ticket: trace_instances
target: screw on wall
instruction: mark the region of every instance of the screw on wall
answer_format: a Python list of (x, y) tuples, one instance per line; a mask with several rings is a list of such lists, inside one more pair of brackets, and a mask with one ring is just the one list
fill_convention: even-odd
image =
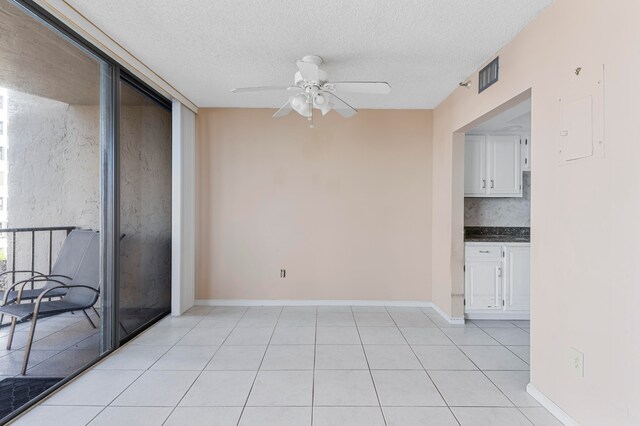
[(285, 269), (281, 269), (280, 272), (280, 277), (282, 278), (286, 278), (286, 271)]

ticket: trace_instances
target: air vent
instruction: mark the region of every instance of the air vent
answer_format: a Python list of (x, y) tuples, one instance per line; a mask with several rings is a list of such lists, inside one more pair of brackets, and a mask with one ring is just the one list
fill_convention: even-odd
[(478, 89), (478, 93), (480, 93), (489, 87), (493, 84), (498, 81), (499, 63), (499, 57), (497, 57), (481, 70), (480, 69), (479, 75), (478, 82), (479, 80)]

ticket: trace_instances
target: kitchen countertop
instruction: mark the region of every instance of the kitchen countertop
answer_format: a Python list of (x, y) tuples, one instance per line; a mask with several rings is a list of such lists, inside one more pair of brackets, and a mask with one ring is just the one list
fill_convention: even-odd
[(530, 242), (530, 227), (465, 227), (465, 242), (505, 242), (528, 243)]

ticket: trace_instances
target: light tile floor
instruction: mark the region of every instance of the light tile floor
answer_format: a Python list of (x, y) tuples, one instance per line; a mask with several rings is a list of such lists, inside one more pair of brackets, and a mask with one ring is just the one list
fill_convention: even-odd
[(556, 426), (561, 424), (525, 392), (529, 378), (529, 323), (525, 321), (475, 321), (462, 326), (451, 326), (430, 308), (343, 307), (319, 306), (315, 307), (195, 307), (181, 317), (166, 318), (19, 419), (18, 425), (198, 425), (302, 425), (397, 426), (428, 425)]

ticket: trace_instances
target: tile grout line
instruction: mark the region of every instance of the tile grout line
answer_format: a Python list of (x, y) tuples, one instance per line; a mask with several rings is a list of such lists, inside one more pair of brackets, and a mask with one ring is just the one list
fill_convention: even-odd
[[(503, 345), (507, 350), (513, 354), (518, 358), (527, 364), (528, 367), (529, 365), (529, 370), (527, 371), (530, 371), (530, 362), (528, 362), (516, 353), (511, 350), (507, 345)], [(512, 346), (520, 346), (518, 345), (509, 345)], [(528, 346), (529, 348), (531, 347), (529, 346)], [(523, 344), (522, 346), (524, 346)]]
[[(520, 356), (509, 348), (508, 346), (526, 346), (530, 348), (530, 341), (529, 342), (529, 345), (503, 345), (503, 346), (517, 357), (527, 364), (530, 368), (530, 362), (529, 362), (525, 360)], [(529, 335), (529, 340), (530, 340), (530, 333), (525, 329), (513, 323), (513, 320), (509, 321), (509, 322), (515, 326), (517, 328), (528, 333)], [(498, 341), (498, 343), (502, 344), (503, 343)], [(477, 326), (480, 328), (482, 327)]]
[[(450, 339), (459, 350), (468, 358), (470, 362), (474, 364), (479, 371), (503, 394), (507, 400), (513, 404), (513, 407), (495, 406), (497, 408), (515, 408), (531, 423), (531, 421), (522, 411), (505, 393), (488, 377), (484, 370), (480, 369), (478, 365), (468, 356), (460, 346), (475, 346), (473, 345), (459, 345)], [(471, 321), (475, 327), (479, 329), (492, 339), (499, 343), (499, 345), (491, 345), (494, 346), (501, 346), (520, 359), (528, 365), (530, 364), (527, 363), (514, 353), (505, 345), (503, 344), (488, 333), (481, 327)], [(531, 371), (529, 370), (486, 370), (489, 371)], [(458, 422), (458, 419), (454, 412), (451, 410), (453, 415)], [(436, 323), (436, 326), (440, 327)], [(463, 326), (458, 328), (464, 328)], [(478, 345), (481, 346), (486, 346), (484, 345)], [(519, 326), (513, 324), (517, 327)]]
[[(87, 425), (93, 421), (108, 408), (112, 406), (110, 405), (135, 383), (161, 358), (169, 352), (184, 336), (184, 334), (176, 343), (169, 345), (148, 345), (151, 346), (168, 346), (167, 350), (160, 355), (154, 362), (145, 369), (141, 370), (140, 369), (130, 370), (119, 370), (122, 371), (143, 371), (140, 375), (120, 392), (106, 405), (90, 420), (85, 424)], [(145, 330), (131, 341), (126, 343), (125, 345), (138, 346), (144, 347), (144, 345), (136, 345), (132, 343), (136, 340), (140, 338), (148, 332), (156, 328), (159, 328), (160, 322), (165, 320), (167, 318), (172, 318), (169, 316), (164, 318), (149, 328)], [(185, 328), (189, 330), (185, 335), (195, 328), (195, 326), (201, 322), (204, 318), (203, 316), (193, 327), (174, 327), (177, 328)], [(86, 372), (96, 371), (95, 366)], [(124, 345), (116, 349), (120, 350)], [(110, 371), (108, 370), (98, 370), (101, 371)], [(115, 352), (109, 355), (115, 355)], [(173, 408), (169, 415), (173, 412)], [(168, 416), (163, 423), (168, 419)]]
[(528, 321), (530, 324), (530, 320), (510, 320), (508, 321), (516, 327), (519, 328), (524, 331), (530, 334), (530, 327), (523, 327), (519, 325), (514, 323), (514, 321)]
[(314, 359), (312, 379), (312, 390), (311, 413), (311, 426), (315, 425), (314, 424), (314, 417), (315, 395), (315, 381), (316, 369), (317, 347), (318, 321), (318, 310), (316, 305), (315, 310), (315, 323), (314, 346)]
[[(387, 422), (384, 413), (378, 392), (370, 365), (366, 351), (364, 347), (357, 320), (356, 320), (354, 311), (353, 310), (353, 306), (350, 306), (350, 310), (353, 318), (360, 342), (365, 358), (367, 365), (369, 373), (376, 396), (378, 402), (378, 406), (385, 426), (387, 426)], [(385, 310), (386, 313), (386, 307)]]
[[(249, 390), (236, 425), (239, 426), (241, 420), (246, 408), (247, 404), (256, 381), (257, 377), (261, 370), (261, 367), (263, 363), (272, 340), (274, 334), (283, 311), (283, 307), (281, 306), (277, 319), (268, 342), (267, 343), (265, 350), (260, 363), (257, 370), (253, 381)], [(249, 311), (248, 308), (245, 313)]]
[[(422, 367), (425, 373), (435, 388), (445, 404), (447, 408), (454, 418), (458, 424), (460, 426), (461, 424), (453, 412), (447, 401), (439, 388), (432, 378), (419, 357), (417, 355), (412, 345), (408, 341), (406, 337), (391, 314), (389, 313), (387, 308), (387, 312), (396, 326), (396, 327), (402, 336), (416, 358)], [(421, 313), (431, 320), (422, 310)], [(438, 330), (442, 331), (438, 326), (438, 325), (434, 323)], [(450, 340), (451, 340), (447, 335), (443, 332), (444, 335)], [(453, 341), (451, 342), (455, 345)], [(384, 409), (383, 414), (384, 416)]]
[[(148, 371), (151, 366), (155, 364), (156, 360), (150, 366), (143, 370), (123, 370), (126, 371), (143, 371), (139, 376), (128, 385), (120, 392), (105, 406), (101, 406), (101, 410), (86, 423), (85, 422), (85, 426), (89, 425), (89, 424), (99, 416), (119, 397), (128, 389), (135, 383)], [(130, 344), (141, 337), (148, 332), (156, 327), (160, 323), (158, 322), (137, 336), (131, 341), (125, 344)], [(158, 359), (164, 356), (169, 350), (175, 346), (175, 344), (171, 345), (165, 345), (169, 347)], [(91, 371), (96, 371), (95, 366), (88, 370), (85, 374)], [(120, 346), (117, 350), (119, 350), (124, 346)], [(115, 352), (109, 355), (112, 356)]]
[[(511, 350), (508, 346), (525, 346), (530, 348), (530, 344), (528, 345), (508, 345), (504, 344), (492, 336), (488, 333), (481, 327), (474, 323), (475, 326), (480, 329), (492, 338), (498, 342), (500, 346), (502, 346), (507, 350), (525, 363), (530, 367), (530, 362), (528, 362), (521, 357), (516, 353)], [(514, 324), (515, 328), (518, 328), (524, 331), (526, 331), (520, 328), (516, 325)], [(502, 371), (500, 370), (486, 370), (489, 371)], [(515, 371), (524, 371), (526, 370), (512, 370)], [(473, 345), (466, 345), (469, 346), (475, 346)], [(530, 371), (530, 368), (527, 370), (526, 371)], [(480, 346), (485, 346), (483, 345), (477, 345)], [(507, 370), (501, 370), (504, 371), (509, 371)], [(486, 327), (489, 328), (493, 328), (491, 327)], [(512, 328), (510, 327), (505, 327), (508, 328)], [(510, 322), (513, 324), (511, 321)]]
[[(501, 388), (497, 386), (485, 372), (485, 370), (480, 369), (480, 367), (466, 354), (467, 353), (454, 342), (456, 346), (478, 369), (496, 389), (498, 389), (503, 396), (513, 405), (512, 407), (498, 406), (493, 406), (496, 408), (515, 408), (524, 416), (526, 420), (532, 423), (524, 413), (520, 409), (504, 392)], [(493, 346), (502, 346), (507, 350), (512, 353), (508, 348), (496, 339), (494, 338), (500, 345), (490, 345)], [(531, 371), (529, 370), (486, 370), (489, 371)], [(481, 330), (490, 337), (492, 338), (494, 337), (490, 335), (484, 330), (478, 326), (474, 323), (475, 326)], [(464, 346), (475, 346), (473, 345), (461, 345)], [(484, 345), (478, 345), (481, 346), (486, 346)], [(518, 356), (514, 354), (516, 357)]]
[[(241, 317), (236, 324), (232, 329), (227, 335), (223, 341), (218, 347), (214, 353), (204, 366), (195, 379), (187, 389), (182, 396), (171, 410), (161, 425), (165, 424), (178, 407), (179, 405), (205, 370), (207, 366), (215, 356), (229, 336), (237, 326), (242, 317)], [(160, 357), (148, 367), (147, 372), (163, 357), (172, 349), (177, 346), (180, 341), (188, 334), (192, 331), (196, 329), (197, 325), (201, 323), (208, 314), (200, 319), (193, 327), (172, 346)], [(246, 308), (243, 314), (243, 317), (246, 312)], [(212, 309), (210, 312), (214, 311)]]
[[(457, 343), (453, 341), (449, 335), (444, 332), (443, 327), (441, 327), (436, 323), (434, 322), (436, 326), (445, 335), (462, 354), (479, 370), (479, 368), (468, 356), (457, 344)], [(461, 425), (460, 421), (447, 401), (445, 399), (445, 403), (446, 403), (449, 410), (458, 424)], [(464, 328), (464, 324), (463, 326), (458, 328)], [(437, 387), (437, 386), (434, 381), (434, 385)], [(428, 371), (427, 374), (429, 374)]]
[[(489, 381), (508, 399), (513, 405), (523, 416), (532, 426), (534, 426), (532, 421), (524, 414), (521, 409), (523, 407), (520, 407), (511, 400), (493, 380), (486, 374), (484, 370), (480, 370)], [(518, 358), (521, 359), (517, 354), (513, 353), (507, 346), (498, 341), (498, 343), (507, 350)], [(530, 370), (486, 370), (489, 371), (528, 371), (530, 375)], [(471, 360), (469, 361), (473, 362), (468, 356), (461, 348), (460, 350)], [(482, 328), (476, 325), (477, 327), (482, 329)], [(503, 407), (506, 408), (512, 408), (510, 407)], [(523, 359), (522, 361), (526, 363)], [(489, 335), (488, 332), (487, 335)], [(529, 365), (528, 362), (527, 365)]]
[[(149, 365), (146, 370), (148, 371), (152, 369), (152, 367), (158, 363), (167, 353), (177, 346), (180, 341), (188, 334), (195, 329), (195, 328), (202, 320), (202, 319), (192, 327), (188, 329), (190, 330), (177, 340), (177, 342), (172, 345), (168, 345), (166, 346), (170, 346), (164, 353)], [(146, 346), (144, 345), (138, 345), (141, 346)], [(179, 327), (174, 327), (177, 328), (181, 328)], [(163, 370), (159, 370), (157, 371), (161, 371)], [(185, 328), (187, 327), (182, 327)]]
[[(111, 404), (136, 382), (158, 362), (158, 360), (165, 356), (170, 350), (177, 346), (177, 345), (184, 336), (194, 329), (196, 325), (198, 325), (205, 318), (203, 317), (193, 326), (187, 329), (189, 330), (172, 345), (166, 345), (170, 347), (145, 369), (143, 373), (138, 376), (135, 380), (126, 387), (107, 405), (93, 418), (91, 420), (87, 425), (96, 418), (109, 407), (111, 406)], [(146, 330), (129, 343), (128, 341), (125, 345), (133, 342), (148, 332), (157, 327), (159, 327), (161, 321), (155, 324), (151, 327)], [(162, 424), (164, 424), (169, 417), (173, 412), (177, 406), (177, 404), (175, 408), (174, 406), (171, 411), (167, 417)], [(143, 345), (137, 345), (140, 346), (145, 346)], [(132, 370), (135, 371), (140, 371), (138, 370)], [(171, 318), (171, 316), (168, 317)], [(178, 328), (180, 327), (175, 327)], [(188, 327), (183, 327), (186, 328)], [(194, 382), (195, 384), (195, 379)], [(188, 393), (188, 388), (187, 391)], [(186, 391), (185, 394), (186, 396)]]
[[(513, 405), (511, 406), (498, 405), (492, 406), (478, 406), (486, 408), (492, 407), (497, 408), (516, 408), (527, 421), (531, 423), (532, 421), (522, 410), (522, 408), (530, 408), (524, 406), (520, 407), (515, 404), (495, 383), (484, 371), (531, 371), (529, 370), (482, 370), (478, 366), (463, 349), (466, 346), (486, 346), (503, 347), (517, 358), (529, 365), (528, 363), (511, 350), (504, 344), (496, 339), (481, 327), (475, 324), (473, 328), (478, 328), (489, 337), (497, 342), (497, 345), (459, 345), (450, 338), (444, 331), (445, 329), (460, 328), (465, 328), (465, 326), (455, 327), (442, 327), (433, 321), (436, 328), (441, 331), (466, 358), (481, 372), (494, 387), (498, 389), (503, 396)], [(105, 406), (98, 406), (102, 409), (88, 422), (92, 421), (112, 405), (111, 404), (144, 375), (146, 371), (150, 371), (153, 366), (172, 349), (178, 346), (178, 344), (187, 334), (193, 330), (208, 317), (210, 312), (205, 315), (201, 316), (197, 322), (191, 327), (174, 327), (177, 328), (187, 328), (189, 331), (172, 345), (165, 345), (170, 347), (144, 370), (140, 376), (139, 376)], [(213, 354), (203, 369), (190, 371), (201, 371), (177, 403), (171, 410), (165, 419), (162, 424), (166, 423), (194, 384), (205, 370), (206, 367), (220, 350), (234, 330), (242, 327), (238, 327), (240, 323), (250, 310), (250, 308), (245, 307), (242, 317), (239, 319)], [(277, 319), (272, 331), (264, 353), (250, 389), (244, 404), (240, 413), (237, 424), (239, 424), (243, 415), (253, 388), (257, 380), (257, 376), (261, 370), (267, 352), (272, 343), (275, 332), (282, 318), (284, 307), (280, 307)], [(381, 411), (385, 425), (387, 420), (379, 397), (378, 392), (360, 332), (360, 327), (356, 320), (354, 306), (349, 306), (350, 310), (365, 358), (378, 402), (378, 406)], [(456, 421), (460, 422), (445, 399), (422, 362), (409, 342), (394, 318), (389, 311), (389, 307), (384, 307), (386, 314), (391, 317), (394, 326), (400, 333), (416, 358), (417, 358), (423, 369), (436, 388)], [(314, 413), (315, 397), (315, 382), (316, 364), (318, 341), (317, 336), (319, 324), (318, 323), (318, 310), (316, 306), (315, 313), (315, 318), (314, 355), (312, 385), (311, 422), (312, 426), (314, 421), (313, 417)], [(154, 328), (160, 326), (160, 322), (144, 332), (150, 332)], [(429, 315), (421, 309), (421, 313), (430, 319)], [(90, 336), (71, 346), (71, 347), (92, 337)], [(424, 345), (427, 346), (449, 346), (447, 345)], [(181, 346), (198, 346), (200, 345), (179, 345)], [(462, 407), (474, 407), (469, 405), (459, 406)], [(415, 371), (415, 369), (398, 369), (401, 370), (411, 370)], [(291, 371), (289, 370), (272, 370), (275, 371)], [(141, 371), (139, 369), (126, 371)], [(516, 346), (528, 346), (526, 345), (513, 345)], [(514, 324), (515, 328), (521, 328)], [(74, 325), (70, 323), (69, 327)], [(270, 407), (273, 405), (263, 406)]]

